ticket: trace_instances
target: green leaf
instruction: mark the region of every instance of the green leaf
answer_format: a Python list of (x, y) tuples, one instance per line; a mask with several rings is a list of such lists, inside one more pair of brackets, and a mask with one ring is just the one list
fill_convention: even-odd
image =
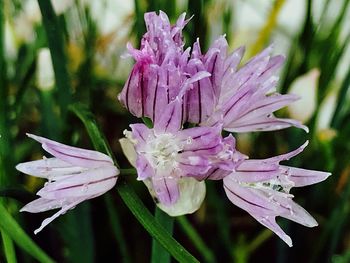
[[(152, 239), (152, 245), (151, 262), (154, 263), (169, 263), (171, 259), (171, 258), (169, 254), (161, 245), (156, 239)], [(167, 230), (170, 235), (172, 235), (173, 231), (174, 222), (174, 218), (169, 216), (156, 206), (155, 211), (155, 219)]]
[(67, 106), (71, 103), (71, 92), (72, 92), (70, 80), (67, 68), (67, 63), (66, 56), (64, 50), (64, 44), (63, 33), (59, 24), (53, 8), (51, 2), (46, 0), (38, 0), (39, 6), (41, 11), (43, 23), (45, 30), (49, 49), (50, 49), (55, 77), (56, 85), (58, 89), (58, 100), (60, 105), (61, 111), (62, 116), (64, 117), (67, 110)]
[(11, 239), (5, 232), (1, 231), (1, 234), (4, 248), (4, 252), (7, 262), (8, 263), (16, 263), (17, 261), (14, 247), (13, 243)]
[(41, 248), (37, 246), (34, 242), (25, 232), (13, 218), (8, 212), (4, 206), (0, 202), (0, 227), (1, 231), (5, 232), (16, 244), (40, 262), (47, 263), (51, 263), (55, 261), (49, 257)]
[(206, 244), (198, 233), (196, 229), (192, 226), (188, 219), (184, 216), (179, 216), (181, 217), (177, 217), (177, 221), (180, 226), (184, 232), (188, 237), (188, 238), (193, 244), (201, 254), (203, 256), (204, 262), (216, 262), (215, 257), (212, 251), (208, 248)]
[[(136, 218), (149, 233), (153, 237), (177, 260), (180, 262), (200, 262), (195, 258), (193, 257), (185, 248), (169, 235), (168, 231), (160, 224), (155, 219), (134, 191), (122, 177), (118, 179), (117, 191), (126, 205)], [(85, 126), (85, 127), (96, 150), (103, 152), (108, 153), (112, 159), (115, 159), (109, 146), (106, 141), (104, 136), (99, 129), (92, 114), (84, 104), (74, 104), (68, 108), (79, 117)]]
[(344, 79), (339, 92), (338, 94), (337, 105), (332, 118), (331, 125), (331, 126), (335, 128), (339, 128), (342, 118), (342, 111), (346, 103), (347, 97), (348, 97), (347, 94), (350, 88), (350, 67)]

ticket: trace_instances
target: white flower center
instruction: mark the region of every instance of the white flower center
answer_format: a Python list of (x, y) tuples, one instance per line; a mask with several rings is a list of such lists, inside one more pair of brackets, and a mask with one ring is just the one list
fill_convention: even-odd
[(144, 150), (144, 153), (147, 159), (154, 168), (166, 170), (176, 168), (178, 163), (177, 164), (177, 159), (178, 153), (182, 151), (182, 144), (179, 139), (177, 139), (175, 135), (171, 134), (161, 134), (154, 137), (156, 138), (150, 138)]

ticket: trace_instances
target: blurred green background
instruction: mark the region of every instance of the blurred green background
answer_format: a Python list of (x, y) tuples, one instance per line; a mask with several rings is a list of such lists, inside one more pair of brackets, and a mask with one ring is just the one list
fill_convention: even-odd
[[(350, 91), (350, 9), (348, 0), (282, 0), (270, 1), (248, 0), (169, 0), (165, 1), (157, 0), (50, 0), (39, 0), (40, 6), (33, 0), (0, 0), (0, 196), (0, 219), (1, 241), (0, 262), (51, 262), (44, 258), (36, 259), (28, 254), (31, 246), (42, 249), (38, 253), (47, 254), (58, 262), (150, 262), (152, 239), (133, 216), (116, 192), (112, 190), (109, 195), (86, 202), (61, 217), (36, 236), (32, 233), (51, 212), (36, 214), (18, 213), (20, 207), (34, 198), (35, 192), (44, 184), (42, 180), (21, 174), (14, 169), (17, 163), (41, 158), (43, 153), (39, 145), (26, 138), (25, 133), (29, 132), (85, 148), (93, 148), (84, 126), (69, 109), (69, 104), (79, 102), (85, 104), (95, 116), (121, 167), (130, 167), (122, 153), (118, 141), (130, 123), (139, 122), (122, 107), (117, 99), (134, 62), (129, 58), (122, 58), (128, 41), (137, 47), (145, 30), (143, 16), (144, 12), (164, 10), (173, 23), (183, 11), (189, 17), (194, 16), (185, 29), (186, 45), (191, 46), (198, 36), (204, 51), (219, 35), (226, 34), (231, 50), (243, 45), (247, 48), (244, 62), (272, 42), (276, 54), (283, 54), (288, 58), (280, 73), (279, 92), (299, 94), (303, 99), (277, 114), (287, 116), (303, 121), (310, 129), (309, 135), (294, 128), (275, 132), (237, 135), (238, 149), (251, 157), (265, 158), (294, 149), (309, 138), (310, 144), (304, 152), (292, 160), (289, 165), (332, 172), (332, 176), (320, 184), (292, 191), (296, 201), (308, 210), (320, 224), (317, 228), (309, 229), (285, 220), (278, 221), (293, 239), (294, 247), (290, 248), (246, 213), (229, 203), (219, 182), (208, 182), (205, 202), (195, 214), (175, 219), (174, 237), (201, 262), (350, 262)], [(143, 184), (135, 180), (135, 174), (125, 178), (152, 213), (155, 205)], [(8, 233), (9, 229), (22, 228), (34, 242), (30, 247), (25, 239)]]

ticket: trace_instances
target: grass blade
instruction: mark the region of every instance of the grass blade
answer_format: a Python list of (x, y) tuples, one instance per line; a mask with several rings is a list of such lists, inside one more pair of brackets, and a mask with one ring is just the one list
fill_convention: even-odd
[(51, 1), (43, 0), (38, 0), (39, 6), (41, 11), (43, 23), (45, 30), (49, 49), (50, 49), (52, 60), (55, 76), (56, 85), (59, 91), (58, 94), (58, 99), (61, 110), (62, 117), (64, 117), (67, 110), (67, 105), (69, 105), (71, 101), (71, 85), (69, 76), (67, 68), (67, 64), (66, 57), (64, 50), (64, 43), (63, 34), (52, 6)]
[(189, 239), (201, 254), (203, 256), (204, 262), (215, 262), (215, 257), (212, 251), (209, 249), (196, 230), (185, 216), (179, 216), (181, 217), (177, 217), (177, 222), (183, 231), (185, 232)]
[(122, 227), (120, 221), (119, 216), (113, 204), (112, 196), (108, 193), (104, 195), (105, 197), (105, 201), (110, 220), (110, 223), (112, 227), (112, 231), (114, 232), (114, 235), (118, 243), (122, 258), (122, 262), (126, 263), (130, 263), (132, 262), (126, 245), (124, 240), (123, 235)]
[(34, 242), (25, 232), (13, 218), (8, 212), (4, 206), (0, 202), (0, 227), (1, 231), (5, 232), (14, 242), (29, 254), (39, 261), (43, 263), (52, 263), (55, 261), (49, 257), (41, 248), (37, 246)]
[[(169, 254), (161, 245), (156, 239), (152, 239), (152, 247), (151, 262), (154, 263), (169, 263), (171, 259), (170, 255)], [(169, 233), (171, 235), (173, 231), (174, 219), (174, 218), (169, 216), (156, 206), (155, 211), (155, 218)]]
[(13, 243), (11, 239), (5, 232), (1, 231), (1, 234), (4, 248), (4, 252), (7, 262), (8, 263), (16, 263), (17, 261), (14, 247)]

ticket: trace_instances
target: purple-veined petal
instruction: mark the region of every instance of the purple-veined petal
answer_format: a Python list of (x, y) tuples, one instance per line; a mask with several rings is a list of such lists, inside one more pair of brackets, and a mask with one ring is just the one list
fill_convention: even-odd
[(292, 247), (293, 246), (291, 238), (286, 234), (276, 222), (276, 221), (275, 217), (269, 217), (271, 216), (265, 217), (264, 217), (257, 215), (252, 215), (257, 221), (263, 225), (268, 228), (276, 234), (290, 247)]
[(154, 169), (146, 158), (146, 157), (142, 155), (138, 155), (137, 159), (136, 160), (136, 165), (138, 177), (137, 178), (138, 180), (142, 180), (155, 176), (155, 172)]
[(225, 192), (230, 201), (237, 206), (251, 214), (255, 214), (263, 216), (272, 216), (276, 215), (276, 207), (266, 198), (261, 198), (261, 196), (257, 195), (257, 192), (254, 192), (252, 188), (241, 186), (229, 176), (226, 176), (223, 180)]
[(300, 128), (306, 131), (307, 132), (309, 131), (307, 127), (303, 125), (298, 121), (290, 119), (277, 118), (273, 116), (269, 116), (265, 117), (260, 117), (256, 119), (253, 119), (248, 122), (242, 123), (236, 122), (229, 124), (225, 125), (224, 130), (231, 132), (249, 132), (266, 131), (270, 131), (284, 129), (293, 126)]
[(136, 123), (138, 124), (131, 124), (130, 127), (132, 130), (132, 139), (130, 140), (136, 140), (137, 143), (141, 145), (145, 144), (150, 138), (154, 137), (154, 136), (149, 128), (145, 125), (141, 123)]
[(164, 204), (162, 205), (168, 206), (174, 204), (178, 200), (179, 196), (179, 191), (177, 183), (177, 179), (169, 176), (167, 175), (158, 175), (157, 173), (157, 175), (151, 178), (154, 190), (160, 203)]
[(310, 141), (306, 141), (306, 142), (296, 149), (290, 152), (273, 157), (262, 160), (266, 163), (279, 163), (279, 162), (288, 160), (302, 152), (307, 146), (309, 142)]
[(278, 163), (277, 163), (273, 161), (268, 161), (271, 159), (247, 159), (249, 160), (245, 160), (237, 167), (237, 171), (240, 172), (268, 172), (272, 171), (277, 170), (279, 166)]
[(93, 196), (97, 196), (106, 192), (112, 188), (115, 184), (117, 180), (117, 176), (119, 172), (116, 167), (112, 166), (108, 166), (104, 167), (98, 168), (86, 171), (81, 174), (75, 175), (70, 176), (64, 180), (53, 182), (46, 184), (37, 194), (44, 198), (51, 199), (61, 199), (69, 197)]
[(193, 154), (190, 152), (185, 153), (187, 154), (184, 153), (180, 155), (178, 162), (179, 162), (178, 167), (178, 168), (181, 172), (181, 175), (184, 176), (190, 175), (191, 177), (195, 177), (195, 175), (198, 175), (206, 173), (210, 168), (210, 161), (205, 157), (195, 155), (197, 154)]
[(181, 103), (180, 99), (177, 99), (172, 102), (165, 108), (163, 113), (159, 119), (160, 120), (155, 123), (154, 124), (154, 128), (156, 132), (165, 133), (172, 133), (176, 132), (181, 129), (182, 121), (182, 112)]
[(268, 64), (267, 65), (264, 72), (263, 72), (259, 78), (259, 81), (263, 82), (267, 80), (269, 78), (273, 77), (277, 70), (281, 67), (285, 60), (285, 57), (281, 55), (276, 55), (278, 56), (271, 57)]
[(253, 59), (241, 68), (236, 72), (232, 73), (228, 71), (229, 76), (226, 77), (226, 83), (224, 82), (222, 83), (222, 87), (219, 100), (219, 104), (223, 104), (242, 88), (246, 86), (257, 86), (256, 81), (258, 78), (264, 71), (269, 61), (269, 56), (259, 56)]
[(257, 101), (246, 111), (242, 112), (237, 118), (239, 118), (239, 122), (243, 123), (252, 119), (256, 119), (260, 117), (263, 117), (270, 114), (275, 111), (280, 109), (286, 106), (299, 99), (299, 97), (291, 94), (288, 95), (284, 95), (277, 94), (269, 96), (268, 96)]
[(177, 133), (178, 137), (185, 142), (183, 145), (183, 151), (196, 151), (201, 150), (210, 149), (216, 146), (220, 143), (221, 139), (220, 131), (222, 130), (220, 125), (213, 127), (196, 127), (188, 129), (184, 129)]
[[(206, 77), (194, 82), (193, 83), (191, 88), (187, 90), (184, 101), (186, 108), (187, 116), (186, 120), (192, 123), (200, 123), (208, 118), (212, 113), (216, 102), (216, 98), (214, 92), (211, 81), (208, 77)], [(194, 62), (197, 60), (191, 60), (195, 63), (188, 62), (188, 71), (191, 75), (195, 76), (196, 73), (201, 72), (206, 72), (203, 64)]]
[(43, 221), (40, 227), (34, 231), (34, 234), (36, 234), (40, 232), (46, 226), (61, 215), (65, 214), (68, 210), (72, 209), (77, 205), (85, 200), (84, 198), (78, 198), (73, 202), (64, 206), (57, 212), (52, 216), (44, 220)]
[(276, 178), (280, 173), (281, 172), (277, 169), (269, 171), (239, 171), (238, 167), (238, 171), (232, 172), (231, 176), (238, 182), (236, 183), (251, 183), (267, 181)]
[(41, 197), (27, 204), (19, 210), (21, 211), (19, 212), (27, 212), (34, 213), (38, 213), (54, 209), (61, 208), (64, 204), (69, 203), (72, 201), (68, 199), (67, 200), (63, 199), (64, 200), (54, 199), (46, 199)]
[(195, 175), (191, 175), (191, 176), (200, 181), (207, 180), (220, 180), (224, 178), (230, 174), (232, 172), (230, 171), (225, 170), (218, 168), (220, 167), (214, 167), (216, 168), (211, 168), (207, 173), (203, 174)]
[(286, 174), (291, 181), (295, 183), (294, 187), (300, 187), (315, 184), (323, 181), (327, 179), (331, 174), (331, 173), (305, 169), (298, 168), (280, 165), (281, 173), (282, 173)]
[(70, 146), (53, 141), (43, 137), (38, 136), (31, 134), (26, 134), (31, 138), (41, 143), (44, 149), (48, 151), (49, 153), (62, 160), (77, 166), (86, 167), (97, 167), (108, 164), (113, 164), (112, 159), (108, 156), (102, 153), (96, 151), (88, 150)]
[(158, 207), (171, 216), (179, 216), (192, 213), (198, 210), (203, 201), (205, 197), (206, 190), (204, 182), (200, 182), (192, 178), (187, 177), (184, 177), (177, 179), (177, 181), (179, 192), (179, 197), (175, 203), (170, 205), (165, 205), (160, 202), (159, 201), (155, 192), (150, 178), (143, 181), (147, 187), (149, 191), (152, 196), (156, 201)]
[(38, 177), (45, 178), (52, 180), (59, 180), (60, 177), (64, 177), (68, 175), (79, 173), (86, 170), (86, 168), (79, 167), (77, 166), (73, 166), (69, 163), (61, 160), (57, 158), (43, 158), (45, 159), (23, 163), (17, 164), (16, 169), (23, 173), (34, 176)]
[(225, 37), (223, 36), (222, 36), (217, 39), (209, 49), (204, 58), (205, 64), (206, 69), (211, 73), (210, 80), (212, 84), (212, 88), (215, 96), (218, 98), (221, 91), (221, 86), (222, 80), (224, 73), (224, 69), (226, 56), (228, 45), (228, 44)]
[(279, 216), (281, 216), (288, 219), (308, 227), (314, 227), (318, 225), (316, 221), (306, 210), (296, 203), (290, 198), (286, 198), (285, 196), (280, 193), (275, 193), (272, 198), (273, 198), (273, 201), (286, 208)]
[(245, 52), (245, 47), (240, 47), (235, 50), (226, 58), (224, 66), (223, 81), (225, 83), (228, 81), (225, 81), (225, 76), (228, 76), (236, 71), (239, 64)]

